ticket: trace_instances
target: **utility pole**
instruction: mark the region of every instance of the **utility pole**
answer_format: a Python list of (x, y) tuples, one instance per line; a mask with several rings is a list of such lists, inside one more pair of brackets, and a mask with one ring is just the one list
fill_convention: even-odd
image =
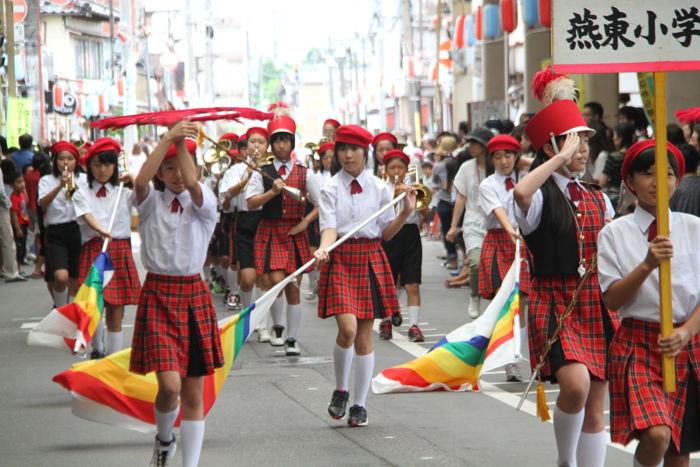
[(4, 23), (6, 26), (6, 33), (8, 62), (7, 66), (8, 88), (8, 97), (17, 97), (16, 81), (15, 74), (15, 51), (14, 28), (13, 3), (12, 0), (4, 0), (4, 7), (5, 16)]
[[(44, 121), (45, 111), (43, 107), (43, 80), (41, 75), (40, 18), (40, 7), (39, 2), (27, 1), (27, 13), (24, 23), (25, 48), (27, 60), (26, 61), (26, 67), (27, 97), (31, 99), (32, 103), (32, 114), (40, 118), (33, 118), (31, 131), (35, 138), (44, 139)], [(9, 13), (12, 25), (12, 8), (10, 7)], [(15, 56), (12, 55), (11, 62)]]

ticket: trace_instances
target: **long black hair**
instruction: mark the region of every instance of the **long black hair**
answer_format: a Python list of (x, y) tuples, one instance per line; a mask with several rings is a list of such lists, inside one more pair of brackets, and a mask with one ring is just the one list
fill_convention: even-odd
[[(558, 232), (565, 233), (571, 230), (574, 225), (574, 221), (572, 213), (573, 209), (569, 201), (559, 189), (553, 175), (550, 175), (540, 188), (546, 189), (552, 198), (548, 206), (549, 210), (549, 222), (557, 228)], [(545, 163), (549, 159), (545, 153), (543, 147), (538, 150), (529, 171), (532, 172), (538, 167)], [(565, 138), (564, 136), (557, 136), (555, 141), (560, 148)]]
[(89, 160), (86, 168), (88, 183), (91, 188), (93, 187), (92, 183), (95, 179), (91, 171), (91, 167), (90, 165), (93, 159), (97, 158), (101, 164), (113, 164), (114, 168), (113, 172), (108, 182), (113, 185), (117, 185), (119, 176), (118, 171), (118, 155), (116, 151), (112, 150), (106, 150), (98, 153), (91, 157), (90, 162)]
[(279, 140), (287, 140), (291, 142), (292, 151), (295, 146), (295, 135), (285, 132), (278, 132), (270, 135), (269, 141), (270, 149), (274, 152), (273, 148), (273, 143)]
[(342, 143), (336, 142), (334, 147), (334, 151), (333, 158), (331, 164), (331, 174), (332, 176), (336, 174), (342, 170), (342, 166), (339, 161), (338, 154), (339, 150), (346, 148), (352, 148), (359, 147), (363, 149), (364, 156), (363, 159), (363, 166), (366, 166), (367, 161), (369, 153), (369, 151), (367, 147), (360, 146), (347, 143)]

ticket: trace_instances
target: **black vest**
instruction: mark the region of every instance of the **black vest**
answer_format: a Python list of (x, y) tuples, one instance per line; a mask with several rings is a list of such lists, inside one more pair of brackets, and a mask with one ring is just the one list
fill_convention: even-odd
[[(278, 219), (282, 218), (282, 209), (283, 197), (281, 192), (262, 206), (262, 217), (270, 219)], [(270, 163), (261, 167), (261, 170), (270, 176), (274, 179), (282, 178), (276, 171), (273, 163)], [(264, 193), (272, 189), (273, 181), (269, 177), (262, 176)]]
[(560, 275), (576, 274), (579, 263), (577, 236), (576, 228), (573, 222), (567, 231), (561, 232), (561, 227), (553, 223), (552, 219), (551, 206), (555, 196), (565, 196), (555, 186), (557, 193), (553, 193), (550, 187), (543, 185), (541, 189), (543, 196), (543, 205), (540, 225), (531, 233), (523, 237), (534, 259), (533, 276)]

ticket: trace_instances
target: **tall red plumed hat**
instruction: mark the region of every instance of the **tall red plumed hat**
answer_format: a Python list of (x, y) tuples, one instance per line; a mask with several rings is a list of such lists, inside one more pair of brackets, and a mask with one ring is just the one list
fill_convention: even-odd
[(296, 125), (294, 119), (288, 116), (284, 115), (278, 115), (270, 121), (268, 123), (267, 129), (270, 135), (281, 132), (288, 133), (294, 135), (296, 132)]
[(591, 137), (596, 131), (588, 127), (576, 103), (577, 91), (572, 80), (565, 75), (557, 75), (552, 72), (551, 66), (544, 70), (537, 73), (533, 79), (532, 86), (533, 95), (547, 106), (535, 114), (529, 121), (525, 129), (526, 134), (536, 150), (541, 149), (545, 143), (550, 142), (552, 136), (558, 136), (581, 131), (587, 131)]

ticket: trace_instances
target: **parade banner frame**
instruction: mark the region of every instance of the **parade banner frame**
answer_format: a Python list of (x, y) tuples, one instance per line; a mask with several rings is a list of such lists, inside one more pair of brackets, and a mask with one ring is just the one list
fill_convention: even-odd
[[(696, 21), (700, 14), (700, 9), (695, 0), (685, 0), (663, 3), (653, 0), (639, 0), (633, 3), (609, 0), (587, 0), (585, 7), (562, 0), (552, 0), (552, 45), (553, 67), (554, 73), (590, 73), (653, 72), (653, 84), (655, 156), (657, 192), (657, 228), (659, 236), (669, 237), (668, 192), (666, 177), (668, 169), (666, 123), (666, 71), (679, 71), (700, 70), (700, 60), (687, 60), (687, 57), (700, 57), (700, 21)], [(671, 300), (671, 282), (670, 259), (660, 261), (659, 278), (661, 337), (668, 337), (673, 331)], [(662, 371), (664, 391), (671, 393), (676, 391), (675, 358), (662, 355)]]

